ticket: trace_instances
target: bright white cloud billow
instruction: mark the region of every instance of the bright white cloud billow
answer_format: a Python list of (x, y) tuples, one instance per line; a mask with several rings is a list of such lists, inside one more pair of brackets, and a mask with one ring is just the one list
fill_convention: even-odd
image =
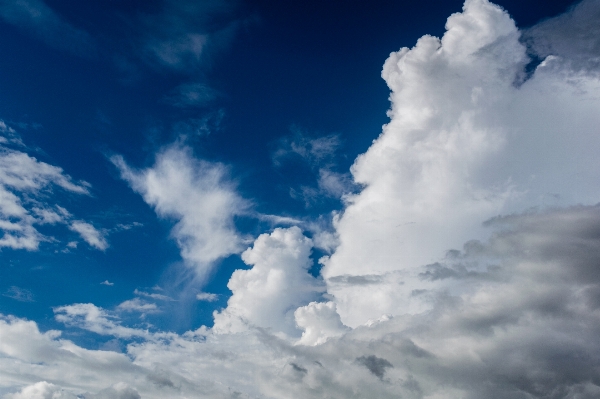
[(228, 287), (233, 293), (228, 302), (227, 308), (219, 313), (215, 312), (215, 332), (239, 332), (251, 327), (269, 328), (276, 332), (280, 332), (294, 336), (297, 332), (294, 320), (294, 309), (317, 298), (323, 287), (315, 278), (308, 274), (311, 263), (309, 257), (313, 242), (303, 235), (298, 226), (287, 229), (277, 228), (270, 234), (264, 234), (258, 237), (253, 247), (246, 250), (242, 255), (243, 262), (253, 266), (251, 270), (236, 270), (229, 280)]
[(210, 272), (215, 261), (232, 254), (242, 252), (242, 239), (235, 228), (233, 217), (245, 213), (249, 204), (238, 195), (232, 182), (228, 181), (228, 171), (224, 165), (193, 159), (190, 148), (184, 148), (174, 145), (157, 154), (155, 165), (148, 169), (137, 171), (130, 168), (120, 156), (115, 156), (110, 159), (120, 169), (122, 178), (126, 180), (136, 192), (140, 193), (146, 202), (153, 207), (159, 216), (178, 220), (172, 232), (181, 250), (181, 255), (187, 263), (197, 271), (197, 275), (202, 279)]
[[(179, 335), (123, 327), (103, 309), (83, 304), (55, 309), (58, 320), (101, 334), (142, 339), (127, 346), (127, 355), (112, 352), (85, 350), (61, 338), (57, 330), (42, 334), (34, 323), (7, 317), (0, 324), (0, 371), (4, 377), (4, 386), (30, 386), (43, 380), (76, 394), (99, 392), (119, 380), (137, 391), (142, 398), (180, 397), (226, 398), (237, 391), (251, 397), (282, 398), (361, 398), (365, 392), (380, 398), (560, 398), (595, 398), (600, 391), (596, 384), (599, 354), (598, 336), (600, 296), (597, 262), (600, 257), (600, 207), (581, 207), (495, 218), (488, 226), (494, 231), (489, 241), (470, 241), (459, 251), (452, 252), (441, 262), (419, 268), (420, 280), (436, 284), (433, 289), (415, 293), (430, 300), (431, 310), (422, 314), (385, 317), (350, 330), (335, 321), (335, 308), (331, 303), (313, 304), (295, 313), (300, 326), (310, 324), (329, 330), (329, 338), (316, 342), (315, 329), (303, 336), (300, 345), (278, 336), (277, 330), (252, 327), (239, 333), (218, 333), (204, 328)], [(283, 247), (273, 251), (276, 256), (287, 249)]]
[[(0, 319), (0, 387), (9, 399), (37, 392), (86, 398), (286, 398), (533, 399), (590, 399), (600, 397), (600, 216), (598, 174), (600, 87), (597, 70), (571, 62), (564, 52), (545, 59), (530, 76), (525, 75), (526, 49), (509, 15), (486, 0), (467, 0), (463, 12), (451, 16), (443, 39), (425, 36), (414, 47), (391, 54), (382, 72), (392, 91), (391, 121), (367, 152), (357, 159), (352, 169), (354, 180), (366, 188), (349, 198), (345, 211), (335, 221), (331, 241), (340, 243), (323, 262), (322, 280), (309, 275), (313, 242), (295, 226), (260, 235), (241, 256), (250, 269), (234, 271), (228, 285), (233, 294), (225, 308), (215, 314), (215, 328), (203, 327), (180, 335), (124, 326), (116, 313), (87, 303), (54, 308), (56, 321), (101, 335), (127, 341), (126, 354), (81, 348), (55, 331), (41, 332), (35, 323), (9, 316)], [(159, 154), (153, 168), (133, 172), (120, 158), (114, 158), (124, 177), (160, 215), (178, 219), (174, 234), (187, 261), (200, 266), (240, 250), (241, 241), (231, 222), (239, 200), (220, 165), (194, 161), (187, 151), (173, 146)], [(597, 36), (566, 35), (582, 14), (579, 7), (555, 24), (547, 40), (598, 41)], [(600, 10), (599, 2), (587, 1), (578, 6), (587, 10)], [(139, 298), (122, 306), (132, 308), (146, 304)], [(575, 43), (573, 49), (596, 48)]]
[[(597, 135), (600, 82), (595, 75), (571, 70), (569, 61), (558, 57), (546, 59), (524, 83), (521, 79), (528, 59), (518, 31), (506, 12), (486, 1), (470, 0), (465, 3), (464, 12), (452, 15), (447, 22), (447, 31), (441, 40), (430, 36), (423, 36), (412, 49), (404, 48), (390, 55), (381, 73), (391, 89), (390, 121), (374, 144), (354, 162), (352, 170), (355, 181), (366, 187), (361, 193), (348, 198), (349, 205), (336, 224), (340, 245), (325, 265), (323, 273), (344, 322), (354, 327), (383, 314), (417, 313), (427, 309), (429, 305), (410, 292), (426, 288), (415, 273), (417, 267), (438, 261), (449, 250), (472, 238), (487, 236), (481, 222), (501, 213), (519, 212), (531, 207), (561, 206), (578, 203), (595, 204), (600, 198), (600, 157), (600, 140)], [(347, 277), (374, 276), (369, 286), (339, 282)], [(369, 292), (377, 292), (376, 296), (364, 295)]]

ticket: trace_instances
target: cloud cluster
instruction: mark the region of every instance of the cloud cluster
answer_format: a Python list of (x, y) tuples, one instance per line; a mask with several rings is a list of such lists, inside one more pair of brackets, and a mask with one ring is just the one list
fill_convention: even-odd
[(235, 228), (234, 217), (245, 213), (249, 204), (237, 194), (234, 184), (229, 180), (227, 168), (222, 164), (193, 159), (190, 148), (173, 145), (165, 149), (157, 155), (154, 167), (138, 171), (130, 168), (121, 156), (114, 156), (110, 159), (119, 168), (122, 178), (128, 182), (135, 191), (141, 194), (146, 202), (153, 207), (160, 217), (177, 220), (171, 235), (176, 239), (183, 258), (189, 266), (195, 269), (199, 278), (204, 279), (212, 269), (214, 262), (232, 254), (241, 252), (243, 240)]
[[(250, 269), (234, 271), (228, 285), (233, 293), (225, 309), (215, 313), (215, 326), (178, 334), (124, 326), (113, 312), (86, 303), (55, 308), (55, 319), (71, 327), (127, 341), (126, 354), (81, 348), (53, 331), (41, 333), (35, 323), (7, 316), (0, 320), (0, 385), (7, 399), (36, 394), (136, 398), (365, 398), (553, 398), (590, 399), (600, 396), (600, 226), (598, 145), (600, 83), (597, 74), (568, 61), (567, 54), (548, 55), (526, 79), (529, 47), (506, 12), (485, 0), (466, 0), (463, 12), (450, 16), (444, 38), (422, 37), (414, 48), (390, 54), (382, 73), (391, 89), (390, 122), (368, 151), (359, 157), (352, 168), (353, 179), (365, 189), (349, 198), (347, 208), (333, 223), (339, 246), (323, 260), (322, 279), (310, 275), (312, 241), (296, 226), (260, 235), (241, 257)], [(125, 178), (161, 216), (178, 219), (173, 233), (187, 259), (204, 274), (214, 260), (240, 250), (241, 242), (231, 221), (241, 203), (220, 165), (193, 160), (188, 150), (173, 146), (160, 153), (153, 168), (134, 172), (119, 158), (113, 158)], [(583, 6), (598, 10), (598, 2), (586, 1), (560, 20), (576, 24)], [(141, 299), (126, 302), (121, 310), (142, 304)]]
[[(507, 216), (492, 220), (488, 227), (494, 231), (488, 241), (470, 241), (437, 264), (419, 267), (420, 279), (441, 284), (413, 294), (429, 299), (432, 309), (419, 314), (380, 318), (352, 329), (342, 326), (332, 303), (313, 303), (296, 311), (296, 319), (307, 334), (298, 339), (281, 336), (285, 319), (278, 304), (268, 304), (260, 309), (272, 310), (271, 317), (246, 311), (256, 324), (234, 333), (203, 328), (180, 335), (123, 327), (105, 311), (90, 304), (55, 308), (58, 320), (104, 335), (142, 340), (129, 343), (126, 354), (83, 349), (60, 337), (59, 331), (40, 332), (33, 322), (7, 317), (0, 322), (0, 371), (6, 376), (4, 386), (27, 386), (19, 390), (64, 389), (71, 393), (100, 392), (120, 380), (144, 398), (177, 397), (227, 398), (236, 396), (277, 398), (300, 397), (360, 398), (367, 392), (382, 398), (482, 398), (592, 398), (598, 395), (600, 347), (597, 340), (600, 322), (600, 280), (597, 267), (600, 256), (600, 206), (577, 207)], [(288, 245), (275, 248), (272, 261), (295, 248), (298, 255), (308, 244), (293, 229), (262, 237), (261, 241), (288, 238)], [(314, 331), (324, 331), (328, 320), (332, 333), (327, 339), (315, 339)], [(311, 317), (317, 320), (312, 331), (307, 326)], [(239, 302), (231, 301), (231, 310), (240, 310)]]
[[(357, 158), (351, 170), (356, 182), (365, 186), (363, 191), (346, 199), (350, 203), (335, 225), (340, 245), (325, 264), (322, 274), (328, 282), (328, 292), (335, 296), (337, 307), (344, 323), (355, 326), (382, 315), (424, 311), (428, 305), (409, 293), (424, 288), (414, 271), (418, 266), (436, 262), (449, 249), (458, 248), (468, 239), (488, 236), (481, 222), (499, 214), (519, 212), (532, 207), (566, 206), (570, 204), (595, 204), (600, 197), (600, 159), (596, 155), (600, 148), (597, 132), (600, 82), (595, 75), (572, 69), (571, 64), (558, 55), (546, 58), (525, 82), (519, 80), (529, 62), (526, 46), (520, 41), (520, 33), (506, 12), (487, 1), (468, 0), (463, 12), (452, 15), (446, 25), (447, 31), (441, 39), (423, 36), (412, 49), (404, 48), (390, 55), (381, 73), (391, 90), (390, 121), (368, 151)], [(347, 276), (353, 279), (375, 275), (383, 282), (368, 286), (339, 282)], [(566, 36), (565, 40), (592, 41), (591, 36)], [(573, 25), (578, 23), (579, 8), (569, 14)], [(585, 2), (578, 7), (596, 7), (595, 2)], [(404, 282), (400, 292), (395, 288), (399, 280)], [(373, 291), (379, 294), (365, 298), (365, 293)]]
[(0, 230), (3, 234), (0, 240), (0, 247), (16, 249), (37, 250), (40, 242), (54, 240), (39, 232), (37, 226), (44, 225), (65, 224), (91, 246), (101, 250), (107, 249), (108, 245), (103, 232), (97, 229), (91, 224), (81, 220), (77, 220), (63, 207), (48, 202), (53, 187), (58, 187), (67, 192), (79, 195), (89, 195), (89, 184), (85, 182), (74, 183), (70, 176), (66, 175), (61, 168), (38, 160), (25, 152), (10, 147), (14, 144), (22, 148), (20, 140), (14, 130), (1, 121), (0, 128), (0, 183)]

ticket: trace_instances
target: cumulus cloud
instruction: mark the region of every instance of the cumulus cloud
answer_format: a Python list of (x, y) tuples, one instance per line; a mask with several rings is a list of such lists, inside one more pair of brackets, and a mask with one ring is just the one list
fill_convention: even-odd
[(124, 301), (117, 306), (117, 310), (121, 311), (130, 312), (138, 312), (144, 314), (148, 314), (160, 312), (156, 304), (144, 301), (139, 298), (135, 298), (133, 299)]
[[(81, 328), (102, 335), (112, 335), (116, 337), (128, 338), (135, 337), (150, 337), (149, 331), (126, 327), (121, 325), (117, 316), (90, 303), (86, 304), (80, 303), (71, 305), (57, 307), (53, 309), (57, 320), (67, 325)], [(127, 301), (121, 310), (139, 310), (140, 304), (133, 301)], [(154, 311), (155, 308), (149, 309)]]
[(77, 55), (88, 56), (93, 56), (95, 53), (95, 44), (87, 32), (73, 26), (49, 7), (41, 0), (7, 0), (0, 3), (0, 17), (6, 22), (14, 25), (24, 30), (37, 39), (52, 47), (62, 50), (68, 51)]
[(122, 178), (128, 182), (135, 191), (141, 194), (146, 202), (153, 207), (160, 217), (178, 220), (171, 233), (181, 250), (181, 255), (188, 265), (196, 270), (198, 277), (203, 280), (211, 270), (215, 261), (241, 251), (243, 242), (234, 225), (234, 216), (245, 213), (249, 204), (236, 193), (234, 184), (229, 180), (227, 168), (223, 165), (195, 159), (191, 153), (191, 149), (174, 145), (165, 149), (157, 155), (154, 167), (138, 171), (130, 168), (121, 156), (114, 156), (110, 159), (119, 168)]
[(294, 310), (303, 304), (317, 298), (319, 292), (324, 289), (320, 282), (309, 274), (308, 270), (312, 264), (309, 257), (312, 249), (312, 241), (303, 235), (299, 227), (292, 227), (287, 229), (277, 228), (270, 234), (263, 234), (256, 239), (253, 247), (248, 249), (241, 256), (245, 263), (253, 267), (248, 270), (236, 270), (229, 279), (228, 287), (233, 293), (228, 301), (227, 308), (221, 312), (215, 312), (214, 330), (221, 332), (235, 332), (242, 331), (249, 327), (258, 327), (267, 328), (293, 336), (298, 334), (294, 321)]
[[(125, 327), (113, 313), (88, 303), (55, 308), (56, 321), (96, 333), (129, 341), (125, 354), (84, 349), (61, 337), (59, 331), (40, 332), (35, 322), (9, 317), (0, 319), (0, 387), (15, 395), (38, 384), (38, 388), (91, 397), (92, 392), (148, 398), (220, 398), (243, 397), (280, 398), (509, 398), (597, 398), (600, 394), (600, 272), (600, 211), (597, 178), (599, 82), (595, 74), (564, 61), (565, 54), (546, 58), (527, 80), (518, 80), (529, 62), (526, 47), (508, 14), (486, 0), (467, 0), (462, 13), (450, 16), (444, 38), (422, 37), (414, 48), (392, 53), (382, 72), (392, 91), (391, 121), (368, 151), (359, 157), (352, 168), (353, 179), (365, 189), (349, 198), (346, 210), (332, 222), (339, 245), (323, 260), (322, 280), (310, 275), (312, 242), (298, 227), (280, 228), (260, 236), (241, 256), (250, 269), (234, 271), (228, 286), (233, 291), (225, 309), (214, 313), (215, 325), (179, 334)], [(163, 215), (185, 220), (187, 208), (167, 195), (177, 188), (183, 197), (205, 198), (188, 186), (205, 187), (204, 175), (215, 165), (191, 162), (185, 152), (165, 150), (151, 169), (137, 173), (117, 159), (125, 178)]]
[[(520, 34), (506, 12), (487, 1), (468, 0), (462, 13), (453, 14), (446, 24), (447, 31), (441, 39), (423, 36), (412, 49), (405, 48), (391, 54), (381, 73), (391, 90), (390, 121), (368, 151), (358, 157), (351, 169), (355, 182), (366, 187), (360, 193), (346, 198), (349, 204), (335, 225), (340, 247), (324, 264), (323, 275), (328, 281), (339, 276), (361, 276), (375, 274), (385, 276), (387, 289), (377, 292), (377, 298), (365, 297), (365, 291), (356, 291), (354, 285), (330, 283), (327, 291), (333, 295), (343, 322), (355, 326), (385, 314), (423, 311), (428, 305), (418, 297), (404, 295), (421, 288), (422, 281), (413, 279), (415, 268), (438, 261), (448, 249), (459, 247), (470, 238), (487, 236), (482, 221), (499, 214), (517, 212), (532, 207), (564, 206), (575, 203), (594, 204), (600, 197), (600, 190), (595, 182), (600, 178), (600, 161), (596, 155), (600, 145), (596, 132), (599, 82), (595, 75), (573, 70), (556, 56), (547, 58), (522, 85), (514, 84), (529, 62), (526, 46), (520, 41)], [(404, 282), (401, 295), (393, 288), (398, 280)]]
[(297, 308), (294, 313), (296, 323), (299, 328), (303, 330), (301, 338), (298, 343), (304, 345), (319, 345), (324, 343), (329, 338), (342, 335), (350, 329), (341, 323), (340, 317), (336, 310), (336, 305), (332, 302), (312, 302), (307, 305)]
[(32, 385), (25, 387), (17, 393), (5, 395), (6, 399), (76, 399), (76, 396), (67, 392), (55, 385), (45, 381), (41, 381)]
[[(100, 392), (116, 380), (122, 381), (144, 398), (177, 397), (225, 398), (236, 392), (243, 396), (273, 398), (360, 398), (366, 392), (375, 397), (514, 398), (595, 398), (600, 391), (597, 385), (600, 349), (597, 343), (600, 282), (597, 271), (600, 254), (600, 206), (578, 206), (569, 208), (517, 214), (492, 220), (487, 226), (493, 231), (488, 241), (466, 242), (462, 249), (450, 252), (439, 264), (449, 269), (464, 268), (479, 275), (453, 274), (442, 276), (417, 295), (428, 297), (432, 307), (428, 311), (382, 318), (352, 329), (342, 326), (331, 302), (310, 304), (296, 311), (297, 323), (306, 327), (311, 316), (319, 319), (313, 326), (329, 324), (335, 333), (317, 343), (315, 339), (326, 335), (307, 333), (299, 343), (278, 333), (287, 326), (251, 312), (245, 312), (258, 325), (233, 334), (204, 328), (178, 335), (121, 327), (102, 310), (91, 305), (77, 305), (57, 309), (57, 319), (102, 334), (138, 340), (127, 345), (127, 354), (83, 349), (61, 338), (58, 331), (40, 332), (34, 322), (5, 317), (0, 323), (0, 370), (5, 376), (3, 387), (27, 386), (44, 380), (71, 393)], [(291, 230), (262, 238), (293, 237), (301, 241), (292, 246), (302, 248), (302, 238)], [(271, 241), (274, 261), (290, 250), (289, 245), (277, 247)], [(281, 310), (272, 308), (273, 314), (281, 319)], [(376, 279), (363, 279), (363, 283), (377, 284)], [(424, 266), (418, 269), (422, 273), (430, 269)], [(231, 302), (232, 309), (242, 309)]]

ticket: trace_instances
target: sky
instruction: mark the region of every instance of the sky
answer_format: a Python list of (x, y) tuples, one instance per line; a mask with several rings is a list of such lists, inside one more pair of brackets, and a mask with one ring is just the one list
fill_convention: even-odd
[(0, 399), (305, 398), (559, 398), (600, 398), (600, 112), (600, 1), (485, 0), (359, 1), (168, 0), (63, 2), (52, 0), (0, 0)]

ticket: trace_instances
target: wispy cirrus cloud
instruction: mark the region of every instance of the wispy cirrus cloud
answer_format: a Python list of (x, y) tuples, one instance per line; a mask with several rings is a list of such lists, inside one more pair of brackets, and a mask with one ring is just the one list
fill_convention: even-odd
[(41, 0), (5, 0), (0, 3), (0, 17), (6, 22), (18, 27), (37, 39), (52, 47), (62, 50), (70, 52), (77, 55), (89, 57), (95, 56), (96, 52), (96, 47), (95, 43), (89, 34), (83, 30), (75, 27), (58, 14)]
[(317, 182), (316, 186), (303, 184), (298, 187), (292, 187), (289, 194), (294, 198), (304, 201), (307, 208), (317, 203), (323, 198), (330, 198), (341, 199), (356, 189), (349, 173), (336, 172), (338, 153), (342, 143), (339, 135), (334, 134), (318, 137), (310, 137), (295, 126), (292, 129), (292, 134), (279, 140), (278, 147), (272, 154), (273, 164), (278, 167), (284, 166), (287, 162), (300, 160), (305, 163), (314, 175)]
[(1, 295), (22, 302), (34, 302), (34, 297), (33, 293), (29, 290), (15, 286), (11, 286)]

